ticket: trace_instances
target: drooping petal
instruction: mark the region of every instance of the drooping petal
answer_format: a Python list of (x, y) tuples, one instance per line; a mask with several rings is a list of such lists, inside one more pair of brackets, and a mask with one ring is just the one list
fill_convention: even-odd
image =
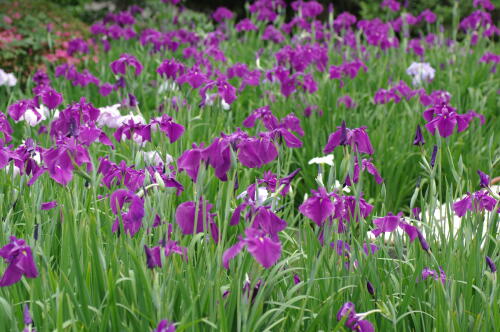
[(222, 260), (224, 268), (227, 269), (229, 268), (229, 262), (240, 253), (243, 248), (244, 248), (245, 244), (244, 242), (240, 240), (234, 245), (226, 250), (223, 254)]

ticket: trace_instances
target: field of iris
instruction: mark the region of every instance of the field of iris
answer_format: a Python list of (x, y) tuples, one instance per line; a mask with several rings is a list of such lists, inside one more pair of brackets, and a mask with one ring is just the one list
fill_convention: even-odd
[[(495, 9), (489, 0), (473, 0), (475, 12), (461, 13), (458, 1), (453, 9), (453, 25), (445, 28), (434, 12), (410, 13), (395, 0), (383, 0), (384, 17), (368, 20), (309, 1), (258, 0), (247, 4), (243, 19), (222, 6), (209, 16), (185, 9), (178, 0), (157, 0), (119, 12), (110, 13), (90, 27), (90, 38), (76, 37), (50, 50), (56, 55), (26, 80), (0, 69), (0, 258), (0, 331), (404, 331), (496, 331), (500, 325), (500, 289), (496, 269), (499, 258), (500, 115), (499, 34), (489, 12)], [(47, 35), (55, 44), (60, 37), (47, 25)]]

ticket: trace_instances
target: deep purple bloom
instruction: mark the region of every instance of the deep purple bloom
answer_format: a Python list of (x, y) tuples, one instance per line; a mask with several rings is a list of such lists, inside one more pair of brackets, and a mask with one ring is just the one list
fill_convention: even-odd
[[(144, 201), (133, 192), (123, 189), (118, 189), (110, 195), (110, 204), (113, 214), (117, 215), (121, 212), (121, 218), (117, 217), (114, 222), (112, 227), (112, 231), (115, 232), (119, 231), (120, 225), (120, 218), (123, 225), (124, 231), (132, 237), (138, 232), (142, 225), (142, 220), (144, 216)], [(124, 212), (123, 209), (126, 203), (129, 203), (128, 211)]]
[[(370, 160), (364, 159), (362, 159), (361, 164), (361, 171), (366, 171), (370, 174), (374, 176), (375, 180), (378, 184), (382, 184), (383, 180), (374, 164)], [(356, 157), (356, 159), (354, 164), (353, 173), (353, 182), (358, 184), (360, 171), (360, 166), (358, 161)], [(349, 185), (351, 185), (351, 181), (349, 176), (348, 174), (344, 184)]]
[(257, 26), (248, 18), (244, 18), (235, 25), (236, 32), (237, 31), (239, 32), (244, 31), (253, 31), (258, 30)]
[(477, 170), (477, 172), (480, 178), (480, 187), (485, 188), (487, 188), (489, 185), (490, 179), (488, 175), (479, 170)]
[(370, 283), (372, 282), (367, 281), (367, 289), (370, 295), (371, 294), (373, 297), (375, 294), (375, 290), (372, 284)]
[(488, 256), (486, 256), (486, 262), (492, 273), (495, 273), (497, 270), (496, 266), (492, 259)]
[(373, 222), (377, 228), (371, 231), (377, 237), (381, 235), (381, 233), (388, 232), (390, 233), (395, 231), (398, 227), (402, 229), (409, 237), (411, 243), (418, 237), (423, 249), (425, 250), (429, 249), (423, 244), (422, 240), (425, 241), (421, 233), (417, 227), (413, 226), (402, 220), (402, 212), (395, 216), (391, 212), (387, 216), (375, 219)]
[(217, 22), (219, 23), (225, 20), (229, 20), (233, 18), (234, 14), (234, 13), (225, 7), (218, 7), (214, 12), (212, 15), (213, 19)]
[(156, 70), (158, 74), (162, 75), (160, 76), (165, 76), (166, 78), (175, 80), (179, 75), (183, 74), (185, 70), (185, 66), (182, 63), (178, 62), (174, 59), (165, 59)]
[(0, 249), (0, 255), (8, 265), (0, 281), (0, 287), (9, 286), (19, 281), (23, 275), (27, 278), (34, 278), (38, 276), (38, 271), (34, 262), (32, 251), (30, 247), (26, 245), (24, 240), (11, 236), (10, 239), (10, 243)]
[(340, 145), (349, 145), (353, 147), (355, 151), (359, 151), (360, 153), (373, 154), (374, 151), (367, 133), (366, 132), (366, 127), (362, 127), (353, 129), (346, 128), (344, 123), (342, 127), (337, 127), (337, 131), (336, 131), (330, 135), (327, 143), (323, 151), (326, 154), (333, 152), (336, 147)]
[(349, 95), (344, 95), (346, 96), (339, 97), (337, 101), (337, 105), (340, 106), (342, 103), (348, 109), (354, 108), (356, 105), (356, 104)]
[[(176, 329), (173, 323), (171, 323), (167, 320), (163, 320), (158, 324), (157, 328), (152, 331), (153, 332), (175, 332), (176, 330)], [(171, 3), (175, 4), (174, 2)], [(172, 1), (174, 0), (169, 0)]]
[(422, 271), (422, 280), (426, 280), (427, 278), (431, 277), (435, 280), (440, 280), (443, 285), (445, 284), (446, 280), (446, 275), (444, 271), (440, 265), (439, 270), (440, 271), (439, 273), (434, 270), (430, 269), (431, 268), (425, 267)]
[(8, 113), (12, 119), (16, 122), (20, 120), (20, 119), (28, 109), (30, 109), (34, 112), (37, 117), (37, 119), (41, 119), (41, 115), (35, 110), (35, 106), (36, 106), (33, 100), (21, 100), (16, 103), (9, 106), (8, 109)]
[(388, 8), (392, 11), (395, 12), (399, 11), (401, 7), (400, 3), (395, 0), (385, 0), (381, 3), (381, 7), (384, 8)]
[(177, 223), (181, 229), (182, 233), (186, 235), (191, 234), (199, 233), (205, 230), (210, 231), (212, 237), (215, 243), (218, 243), (218, 229), (214, 219), (215, 214), (209, 212), (214, 206), (201, 198), (197, 207), (196, 202), (192, 201), (185, 202), (179, 205), (176, 210), (175, 217)]
[(4, 113), (0, 112), (0, 133), (3, 133), (3, 138), (0, 138), (0, 146), (2, 146), (6, 145), (6, 143), (10, 142), (12, 139), (13, 130), (8, 120), (7, 121), (7, 117)]
[(434, 167), (437, 155), (438, 150), (438, 146), (436, 145), (434, 145), (433, 150), (431, 157), (430, 165), (432, 169)]
[(43, 91), (41, 95), (42, 101), (45, 106), (52, 110), (57, 108), (62, 102), (63, 100), (62, 95), (55, 90), (51, 88), (48, 88)]
[(86, 148), (75, 139), (70, 137), (63, 140), (58, 141), (57, 146), (47, 150), (42, 154), (42, 158), (47, 167), (50, 177), (55, 181), (65, 186), (72, 180), (74, 168), (79, 167), (85, 164), (89, 172), (92, 168), (90, 156)]
[(413, 145), (424, 145), (425, 143), (425, 142), (420, 125), (417, 125), (417, 127), (415, 135), (413, 142)]
[(259, 168), (268, 163), (274, 160), (278, 155), (278, 151), (274, 143), (268, 138), (249, 138), (242, 141), (238, 146), (238, 160), (245, 166), (251, 168)]
[(165, 134), (169, 139), (170, 143), (174, 143), (175, 142), (181, 137), (185, 130), (184, 126), (174, 122), (172, 117), (168, 116), (167, 114), (163, 114), (162, 117), (152, 122), (153, 123), (157, 123), (159, 126), (161, 131), (165, 133)]
[(328, 193), (324, 187), (320, 187), (317, 191), (315, 190), (311, 190), (312, 196), (307, 199), (301, 206), (300, 204), (299, 210), (303, 215), (309, 218), (315, 222), (318, 226), (322, 226), (323, 222), (329, 217), (333, 215), (335, 211), (335, 206), (330, 197), (334, 194)]
[(472, 111), (465, 114), (460, 114), (456, 113), (456, 109), (444, 103), (443, 103), (426, 110), (423, 114), (424, 119), (428, 122), (426, 125), (427, 130), (434, 136), (436, 129), (437, 129), (441, 137), (448, 137), (453, 134), (455, 126), (457, 126), (457, 131), (461, 132), (468, 128), (470, 123), (474, 117), (479, 118), (483, 125), (485, 121), (484, 116)]
[(359, 316), (355, 311), (355, 307), (354, 303), (350, 302), (345, 302), (339, 310), (336, 316), (337, 320), (340, 321), (346, 317), (345, 326), (353, 331), (364, 332), (374, 332), (374, 328), (370, 321), (365, 320), (361, 320)]
[(223, 255), (223, 265), (227, 270), (229, 267), (229, 262), (240, 253), (242, 249), (246, 246), (248, 251), (264, 268), (268, 268), (275, 264), (281, 255), (281, 246), (280, 242), (270, 239), (263, 231), (253, 228), (249, 228), (245, 230), (246, 237), (244, 238), (240, 237), (237, 243), (225, 251)]
[(114, 90), (114, 86), (112, 84), (108, 83), (102, 83), (99, 88), (99, 92), (103, 97), (107, 96)]
[[(463, 217), (467, 211), (482, 212), (486, 210), (489, 211), (493, 211), (497, 203), (497, 201), (492, 197), (489, 194), (486, 190), (481, 190), (472, 194), (468, 193), (465, 198), (455, 202), (453, 205), (453, 209), (455, 213), (458, 217)], [(500, 213), (500, 210), (497, 211)]]
[(127, 66), (130, 66), (135, 68), (135, 75), (137, 76), (141, 74), (143, 67), (141, 63), (139, 62), (135, 56), (125, 53), (123, 53), (120, 57), (120, 58), (114, 61), (110, 64), (110, 66), (114, 74), (117, 75), (122, 74), (120, 75), (125, 75)]
[(147, 247), (149, 246), (144, 245), (145, 255), (146, 255), (147, 265), (149, 269), (152, 269), (156, 267), (160, 267), (162, 266), (161, 259), (161, 249), (159, 246), (151, 248)]
[(49, 210), (54, 208), (57, 207), (58, 204), (57, 201), (49, 201), (51, 202), (47, 202), (41, 203), (40, 209), (43, 210)]

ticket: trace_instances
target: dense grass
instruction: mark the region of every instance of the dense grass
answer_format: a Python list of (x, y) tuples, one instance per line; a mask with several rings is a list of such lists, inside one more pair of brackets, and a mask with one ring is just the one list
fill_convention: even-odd
[[(66, 187), (58, 184), (45, 174), (32, 186), (27, 186), (28, 176), (14, 176), (13, 168), (0, 170), (1, 246), (7, 244), (10, 234), (25, 239), (33, 249), (39, 276), (0, 289), (0, 331), (17, 331), (23, 328), (23, 304), (29, 304), (36, 331), (145, 331), (154, 328), (162, 318), (176, 323), (177, 331), (348, 331), (335, 315), (345, 301), (355, 302), (357, 312), (371, 312), (367, 317), (378, 331), (496, 331), (500, 323), (500, 292), (496, 273), (490, 273), (484, 256), (499, 262), (498, 213), (470, 213), (457, 220), (450, 205), (466, 193), (478, 190), (478, 169), (494, 177), (499, 175), (500, 145), (499, 96), (500, 76), (479, 60), (486, 51), (500, 53), (499, 43), (481, 38), (475, 47), (470, 46), (470, 36), (460, 33), (453, 47), (427, 48), (424, 60), (436, 68), (435, 80), (425, 85), (426, 91), (447, 90), (460, 114), (472, 109), (486, 117), (484, 126), (475, 119), (467, 130), (444, 139), (424, 131), (426, 143), (422, 148), (411, 145), (417, 124), (425, 125), (422, 113), (426, 108), (416, 98), (380, 105), (373, 104), (374, 93), (402, 80), (412, 85), (405, 69), (420, 57), (405, 51), (408, 40), (402, 37), (399, 48), (383, 51), (367, 44), (364, 62), (368, 68), (342, 87), (325, 72), (312, 71), (320, 89), (312, 95), (298, 91), (286, 99), (279, 92), (279, 85), (268, 82), (246, 88), (226, 112), (218, 103), (200, 108), (198, 91), (185, 84), (175, 91), (158, 92), (158, 85), (164, 81), (155, 70), (165, 58), (182, 59), (182, 50), (154, 54), (136, 40), (112, 40), (110, 52), (97, 52), (98, 61), (84, 60), (78, 69), (86, 68), (104, 83), (117, 80), (108, 65), (123, 53), (134, 54), (145, 67), (138, 77), (127, 71), (127, 88), (102, 97), (96, 86), (76, 87), (63, 78), (54, 78), (54, 68), (48, 67), (53, 87), (64, 96), (64, 105), (84, 97), (98, 108), (118, 103), (131, 92), (140, 103), (133, 111), (149, 119), (158, 115), (158, 106), (176, 95), (188, 100), (175, 111), (168, 103), (163, 110), (186, 128), (184, 135), (172, 145), (159, 130), (143, 148), (129, 140), (116, 142), (114, 151), (96, 142), (88, 148), (94, 169), (84, 177), (76, 175)], [(208, 144), (222, 132), (232, 133), (253, 110), (268, 104), (279, 119), (292, 112), (299, 117), (304, 132), (302, 148), (292, 149), (281, 146), (278, 159), (256, 170), (234, 162), (224, 183), (216, 178), (212, 168), (203, 169), (196, 184), (183, 172), (175, 177), (186, 188), (180, 196), (160, 188), (149, 190), (144, 198), (145, 214), (141, 230), (132, 238), (122, 232), (120, 236), (110, 230), (115, 217), (105, 196), (113, 191), (101, 185), (98, 157), (107, 156), (116, 163), (123, 160), (137, 169), (146, 167), (139, 150), (156, 151), (176, 159), (195, 142)], [(375, 207), (368, 219), (350, 223), (347, 232), (337, 233), (335, 224), (324, 223), (325, 246), (318, 241), (319, 227), (297, 211), (311, 189), (318, 189), (318, 166), (307, 164), (311, 158), (321, 156), (328, 137), (345, 120), (349, 128), (366, 127), (375, 151), (372, 159), (385, 181), (381, 186), (365, 173), (358, 184), (351, 187), (351, 195), (362, 196)], [(269, 269), (263, 269), (245, 249), (225, 270), (222, 264), (222, 253), (236, 242), (246, 225), (229, 226), (229, 219), (241, 200), (236, 197), (269, 170), (282, 177), (301, 167), (291, 186), (293, 191), (276, 203), (280, 208), (276, 213), (289, 224), (279, 237), (282, 245), (281, 259)], [(227, 37), (220, 45), (228, 63), (212, 62), (221, 71), (240, 61), (255, 70), (255, 53), (263, 48), (259, 66), (267, 71), (275, 66), (274, 54), (286, 43), (276, 44), (259, 40), (265, 25), (259, 22), (260, 32), (237, 33), (227, 21)], [(369, 257), (362, 252), (375, 218), (402, 211), (407, 215), (414, 206), (422, 207), (422, 223), (411, 220), (422, 229), (438, 229), (425, 235), (432, 250), (424, 252), (417, 241), (410, 243), (405, 235), (392, 234), (390, 241), (374, 240), (381, 250)], [(174, 220), (177, 206), (183, 202), (196, 201), (201, 195), (214, 205), (215, 219), (221, 233), (218, 245), (206, 234), (182, 235)], [(177, 255), (165, 258), (161, 268), (147, 269), (144, 246), (156, 246), (168, 231), (166, 223), (152, 229), (155, 214), (174, 225), (173, 239), (189, 249), (187, 262)], [(334, 167), (323, 165), (323, 181), (329, 188), (337, 180), (342, 182), (353, 166), (353, 153), (340, 148), (335, 150)], [(165, 4), (151, 3), (151, 17), (141, 18), (136, 27), (137, 31), (146, 27), (167, 30), (180, 28), (171, 24), (175, 10)], [(54, 144), (48, 134), (38, 134), (38, 128), (10, 120), (14, 130), (12, 145), (16, 147), (29, 136), (46, 149)], [(0, 88), (0, 110), (4, 110), (16, 101), (33, 97), (31, 81), (24, 87)], [(216, 24), (196, 13), (184, 12), (179, 22), (196, 20), (194, 31), (204, 37)], [(345, 47), (340, 51), (331, 44), (328, 65), (337, 65), (356, 56), (356, 51)], [(445, 284), (432, 279), (420, 280), (423, 267), (443, 268), (447, 277)], [(339, 256), (329, 244), (333, 240), (343, 240), (351, 245), (351, 257)], [(457, 26), (440, 33), (437, 23), (419, 27), (421, 34), (435, 33), (444, 41)], [(337, 104), (338, 97), (349, 94), (358, 105), (351, 110)], [(260, 286), (251, 299), (242, 288), (246, 280)], [(443, 223), (453, 224), (460, 223), (456, 236), (444, 234)], [(323, 114), (302, 115), (307, 105), (317, 105)], [(429, 166), (433, 144), (439, 145), (435, 168)], [(40, 210), (40, 203), (55, 200), (59, 203), (53, 210)], [(445, 202), (441, 222), (432, 213)], [(247, 132), (255, 134), (264, 129), (261, 124)], [(375, 295), (368, 293), (366, 282), (373, 284)], [(195, 62), (183, 60), (187, 67)], [(8, 265), (0, 263), (0, 272)], [(114, 131), (105, 129), (111, 138)], [(294, 275), (301, 281), (294, 284)]]

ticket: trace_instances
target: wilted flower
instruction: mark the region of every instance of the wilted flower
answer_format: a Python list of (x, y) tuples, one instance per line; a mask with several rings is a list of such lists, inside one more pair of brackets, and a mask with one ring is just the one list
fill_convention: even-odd
[(38, 271), (34, 262), (31, 248), (27, 245), (26, 245), (24, 240), (11, 236), (10, 239), (10, 243), (4, 246), (0, 250), (0, 255), (8, 265), (0, 281), (0, 287), (9, 286), (19, 281), (23, 275), (27, 278), (34, 278), (38, 276)]

